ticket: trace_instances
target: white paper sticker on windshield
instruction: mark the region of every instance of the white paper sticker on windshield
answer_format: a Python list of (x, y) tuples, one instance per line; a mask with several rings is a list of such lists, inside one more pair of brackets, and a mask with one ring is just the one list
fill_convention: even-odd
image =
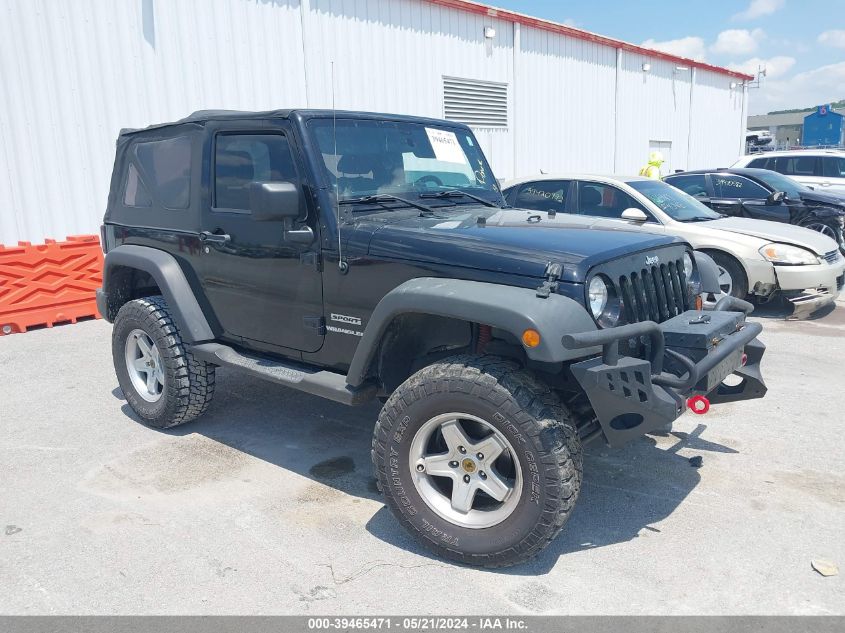
[(454, 132), (431, 128), (425, 128), (427, 134), (437, 159), (441, 161), (462, 164), (467, 164), (466, 157)]

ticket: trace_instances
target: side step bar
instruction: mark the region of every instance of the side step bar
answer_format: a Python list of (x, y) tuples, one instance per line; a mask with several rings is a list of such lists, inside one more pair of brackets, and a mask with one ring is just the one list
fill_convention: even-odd
[(304, 365), (287, 361), (273, 360), (258, 358), (239, 352), (228, 346), (216, 343), (204, 343), (190, 346), (190, 350), (198, 359), (220, 366), (231, 367), (269, 381), (348, 405), (361, 405), (376, 397), (377, 389), (375, 385), (366, 383), (356, 388), (349, 386), (344, 375), (328, 371), (315, 370)]

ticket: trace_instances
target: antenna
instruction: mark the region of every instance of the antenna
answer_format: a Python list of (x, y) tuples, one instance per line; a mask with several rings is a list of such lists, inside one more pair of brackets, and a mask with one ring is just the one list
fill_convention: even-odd
[(339, 270), (342, 274), (346, 274), (349, 268), (348, 263), (344, 260), (342, 252), (341, 227), (341, 214), (339, 200), (339, 159), (337, 151), (336, 116), (334, 70), (334, 59), (331, 62), (331, 82), (332, 104), (333, 133), (334, 155), (336, 161), (335, 172), (335, 194), (336, 216), (336, 228), (338, 240), (338, 266)]

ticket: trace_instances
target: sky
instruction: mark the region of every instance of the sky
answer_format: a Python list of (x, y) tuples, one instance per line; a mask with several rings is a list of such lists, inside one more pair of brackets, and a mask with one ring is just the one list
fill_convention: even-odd
[(845, 98), (845, 0), (660, 0), (599, 0), (595, 2), (580, 0), (493, 0), (485, 3), (526, 14), (563, 23), (614, 38), (753, 74), (762, 66), (768, 71), (759, 88), (749, 90), (749, 114), (760, 114), (775, 110), (809, 107)]

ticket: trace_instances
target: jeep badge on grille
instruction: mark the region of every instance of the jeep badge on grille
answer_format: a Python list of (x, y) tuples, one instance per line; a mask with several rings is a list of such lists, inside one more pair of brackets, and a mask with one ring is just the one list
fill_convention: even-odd
[(647, 256), (645, 261), (646, 265), (650, 266), (659, 264), (659, 257), (655, 255), (656, 256)]

